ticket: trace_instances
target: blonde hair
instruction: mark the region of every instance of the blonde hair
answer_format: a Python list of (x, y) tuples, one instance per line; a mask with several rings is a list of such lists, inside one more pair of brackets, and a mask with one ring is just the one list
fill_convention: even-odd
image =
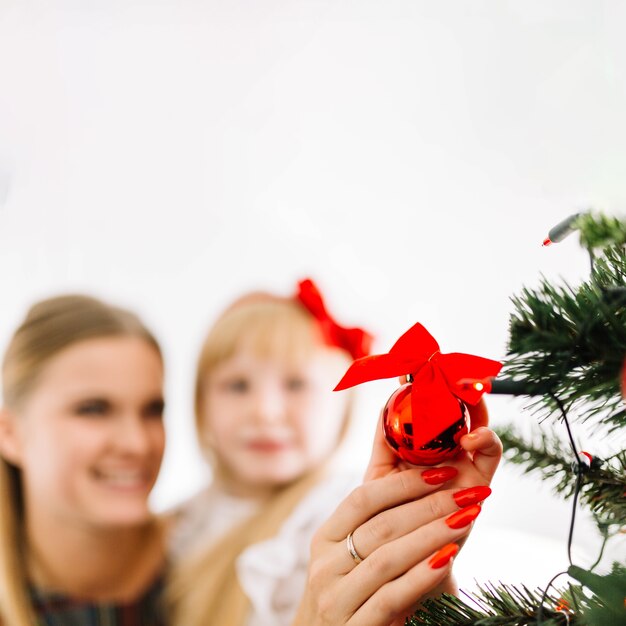
[[(250, 608), (249, 601), (239, 583), (236, 570), (236, 558), (249, 546), (274, 536), (297, 505), (325, 473), (325, 466), (312, 469), (294, 481), (277, 489), (253, 516), (231, 530), (214, 545), (175, 564), (167, 593), (174, 626), (203, 626), (210, 621), (221, 626), (240, 626), (246, 622)], [(203, 435), (202, 411), (207, 380), (214, 368), (243, 348), (250, 349), (260, 356), (285, 360), (289, 362), (302, 362), (324, 342), (318, 323), (304, 307), (293, 299), (277, 297), (267, 293), (252, 293), (238, 300), (222, 314), (210, 331), (202, 347), (198, 363), (195, 387), (196, 426), (201, 446), (206, 455), (211, 459), (217, 476), (222, 471), (217, 456), (212, 456), (211, 445)], [(338, 446), (345, 433), (350, 419), (351, 403), (348, 399), (342, 429), (337, 442)]]
[[(91, 297), (80, 295), (64, 295), (44, 300), (32, 306), (23, 322), (15, 332), (6, 351), (2, 366), (2, 383), (5, 407), (12, 410), (18, 409), (36, 386), (48, 363), (60, 352), (71, 345), (89, 339), (113, 336), (134, 336), (143, 339), (162, 356), (157, 341), (137, 317), (130, 312), (107, 304)], [(24, 553), (22, 489), (19, 468), (0, 456), (0, 622), (6, 626), (31, 626), (36, 622), (29, 599), (28, 584)]]

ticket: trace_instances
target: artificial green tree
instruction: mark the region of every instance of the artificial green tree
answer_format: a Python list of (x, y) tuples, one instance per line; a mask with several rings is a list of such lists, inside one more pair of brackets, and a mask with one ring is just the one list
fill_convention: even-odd
[[(528, 396), (530, 408), (538, 423), (533, 436), (524, 438), (514, 426), (498, 430), (505, 449), (505, 459), (551, 482), (559, 495), (572, 500), (573, 516), (579, 504), (591, 511), (604, 545), (626, 527), (626, 371), (626, 220), (586, 212), (573, 217), (560, 232), (577, 231), (591, 261), (590, 278), (574, 288), (566, 284), (558, 286), (543, 277), (537, 289), (524, 289), (514, 297), (507, 354), (502, 374), (520, 394)], [(447, 595), (427, 602), (407, 623), (411, 626), (626, 626), (626, 564), (616, 562), (602, 576), (594, 571), (603, 555), (601, 550), (596, 563), (585, 569), (570, 561), (567, 583), (550, 584), (544, 589), (530, 590), (523, 586), (483, 584), (476, 593), (459, 598)], [(591, 448), (595, 438), (610, 437), (623, 448), (608, 458), (595, 458), (592, 448), (582, 453), (575, 446), (569, 425), (576, 423), (592, 424), (594, 434), (586, 444)], [(563, 446), (563, 432), (569, 445)]]

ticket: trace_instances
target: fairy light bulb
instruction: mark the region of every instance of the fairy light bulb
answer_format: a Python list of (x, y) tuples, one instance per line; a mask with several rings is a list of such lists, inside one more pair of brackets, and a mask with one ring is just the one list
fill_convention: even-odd
[(549, 230), (548, 235), (543, 241), (543, 246), (545, 247), (550, 245), (553, 243), (557, 243), (561, 241), (576, 230), (577, 228), (575, 224), (579, 217), (585, 213), (580, 212), (569, 216), (557, 224)]
[(460, 380), (456, 383), (460, 385), (465, 389), (472, 389), (478, 392), (484, 392), (489, 393), (492, 389), (492, 381), (490, 378), (482, 379), (475, 379), (465, 378)]

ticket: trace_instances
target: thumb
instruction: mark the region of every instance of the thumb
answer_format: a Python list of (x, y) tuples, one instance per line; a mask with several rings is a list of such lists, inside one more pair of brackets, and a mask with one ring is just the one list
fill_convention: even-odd
[(486, 481), (490, 482), (498, 466), (502, 456), (503, 449), (502, 444), (496, 433), (486, 427), (479, 427), (461, 438), (460, 443), (463, 449), (471, 455), (473, 464)]

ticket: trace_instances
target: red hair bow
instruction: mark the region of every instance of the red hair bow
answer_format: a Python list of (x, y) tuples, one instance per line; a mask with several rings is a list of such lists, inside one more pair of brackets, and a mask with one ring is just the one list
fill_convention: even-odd
[(472, 386), (463, 385), (462, 378), (482, 379), (496, 376), (503, 365), (499, 362), (472, 355), (460, 353), (442, 354), (436, 341), (422, 325), (417, 323), (398, 339), (388, 354), (374, 355), (356, 360), (349, 368), (334, 390), (342, 390), (367, 381), (411, 374), (413, 378), (411, 393), (411, 408), (415, 446), (425, 445), (459, 419), (459, 399), (472, 405), (478, 403), (483, 393)]
[(355, 359), (359, 359), (369, 354), (373, 338), (369, 333), (359, 328), (346, 328), (341, 326), (331, 317), (327, 311), (320, 293), (317, 287), (310, 278), (298, 282), (298, 291), (295, 297), (311, 314), (318, 322), (325, 340), (328, 345), (339, 347), (345, 350)]

